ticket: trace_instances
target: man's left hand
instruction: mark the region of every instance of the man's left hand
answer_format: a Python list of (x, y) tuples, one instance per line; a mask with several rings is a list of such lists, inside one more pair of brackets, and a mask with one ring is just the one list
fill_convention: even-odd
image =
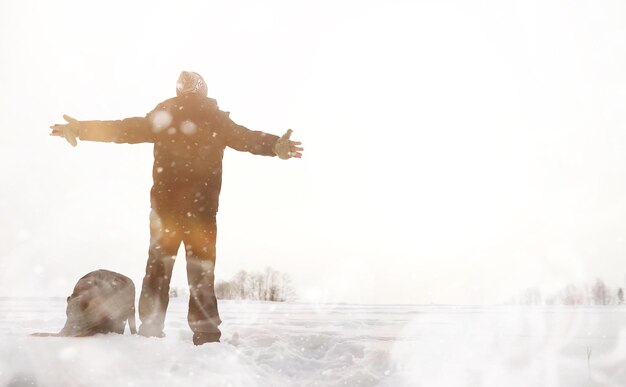
[(63, 115), (63, 118), (68, 122), (65, 124), (56, 124), (49, 127), (52, 129), (51, 136), (55, 136), (64, 137), (73, 147), (77, 146), (77, 137), (79, 137), (79, 121), (67, 115)]

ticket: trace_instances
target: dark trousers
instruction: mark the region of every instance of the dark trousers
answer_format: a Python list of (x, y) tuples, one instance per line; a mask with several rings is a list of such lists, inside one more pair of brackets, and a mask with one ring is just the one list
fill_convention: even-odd
[(186, 250), (187, 276), (190, 293), (188, 316), (188, 323), (194, 334), (194, 342), (197, 335), (209, 335), (214, 341), (220, 337), (219, 326), (221, 322), (218, 311), (214, 287), (214, 270), (216, 258), (216, 223), (215, 216), (196, 216), (189, 213), (180, 214), (176, 213), (170, 214), (160, 213), (153, 209), (150, 218), (151, 239), (148, 260), (139, 303), (139, 316), (141, 321), (140, 334), (148, 336), (159, 336), (163, 334), (165, 316), (169, 300), (169, 287), (173, 267), (179, 246), (183, 242)]

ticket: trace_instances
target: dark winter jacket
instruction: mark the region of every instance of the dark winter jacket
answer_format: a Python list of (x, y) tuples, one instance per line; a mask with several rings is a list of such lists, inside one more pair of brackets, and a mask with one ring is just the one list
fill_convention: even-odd
[(222, 179), (222, 160), (225, 146), (258, 155), (274, 156), (273, 147), (277, 140), (277, 136), (257, 131), (252, 131), (233, 122), (227, 112), (219, 111), (216, 100), (195, 94), (188, 94), (165, 100), (144, 117), (137, 117), (114, 121), (80, 121), (80, 140), (122, 143), (154, 143), (153, 186), (151, 192), (152, 208), (160, 212), (173, 212), (187, 216), (213, 215), (217, 212)]

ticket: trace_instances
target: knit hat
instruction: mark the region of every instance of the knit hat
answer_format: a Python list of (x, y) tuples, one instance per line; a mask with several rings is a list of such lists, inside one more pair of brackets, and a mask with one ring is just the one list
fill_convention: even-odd
[(176, 88), (176, 92), (178, 96), (186, 94), (195, 93), (200, 94), (206, 97), (208, 93), (208, 89), (206, 84), (204, 80), (198, 73), (189, 71), (182, 71), (177, 82)]

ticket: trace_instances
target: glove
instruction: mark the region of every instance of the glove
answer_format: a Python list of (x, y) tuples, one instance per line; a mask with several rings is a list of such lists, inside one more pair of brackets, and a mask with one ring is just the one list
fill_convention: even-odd
[(73, 147), (77, 147), (77, 137), (79, 137), (80, 131), (80, 122), (73, 118), (67, 115), (63, 115), (63, 117), (67, 122), (67, 124), (57, 124), (50, 127), (52, 131), (51, 135), (64, 137)]
[(293, 132), (291, 129), (288, 129), (286, 133), (281, 137), (276, 142), (273, 149), (275, 154), (281, 159), (285, 160), (289, 159), (295, 155), (296, 149), (293, 142), (290, 141), (290, 137)]

